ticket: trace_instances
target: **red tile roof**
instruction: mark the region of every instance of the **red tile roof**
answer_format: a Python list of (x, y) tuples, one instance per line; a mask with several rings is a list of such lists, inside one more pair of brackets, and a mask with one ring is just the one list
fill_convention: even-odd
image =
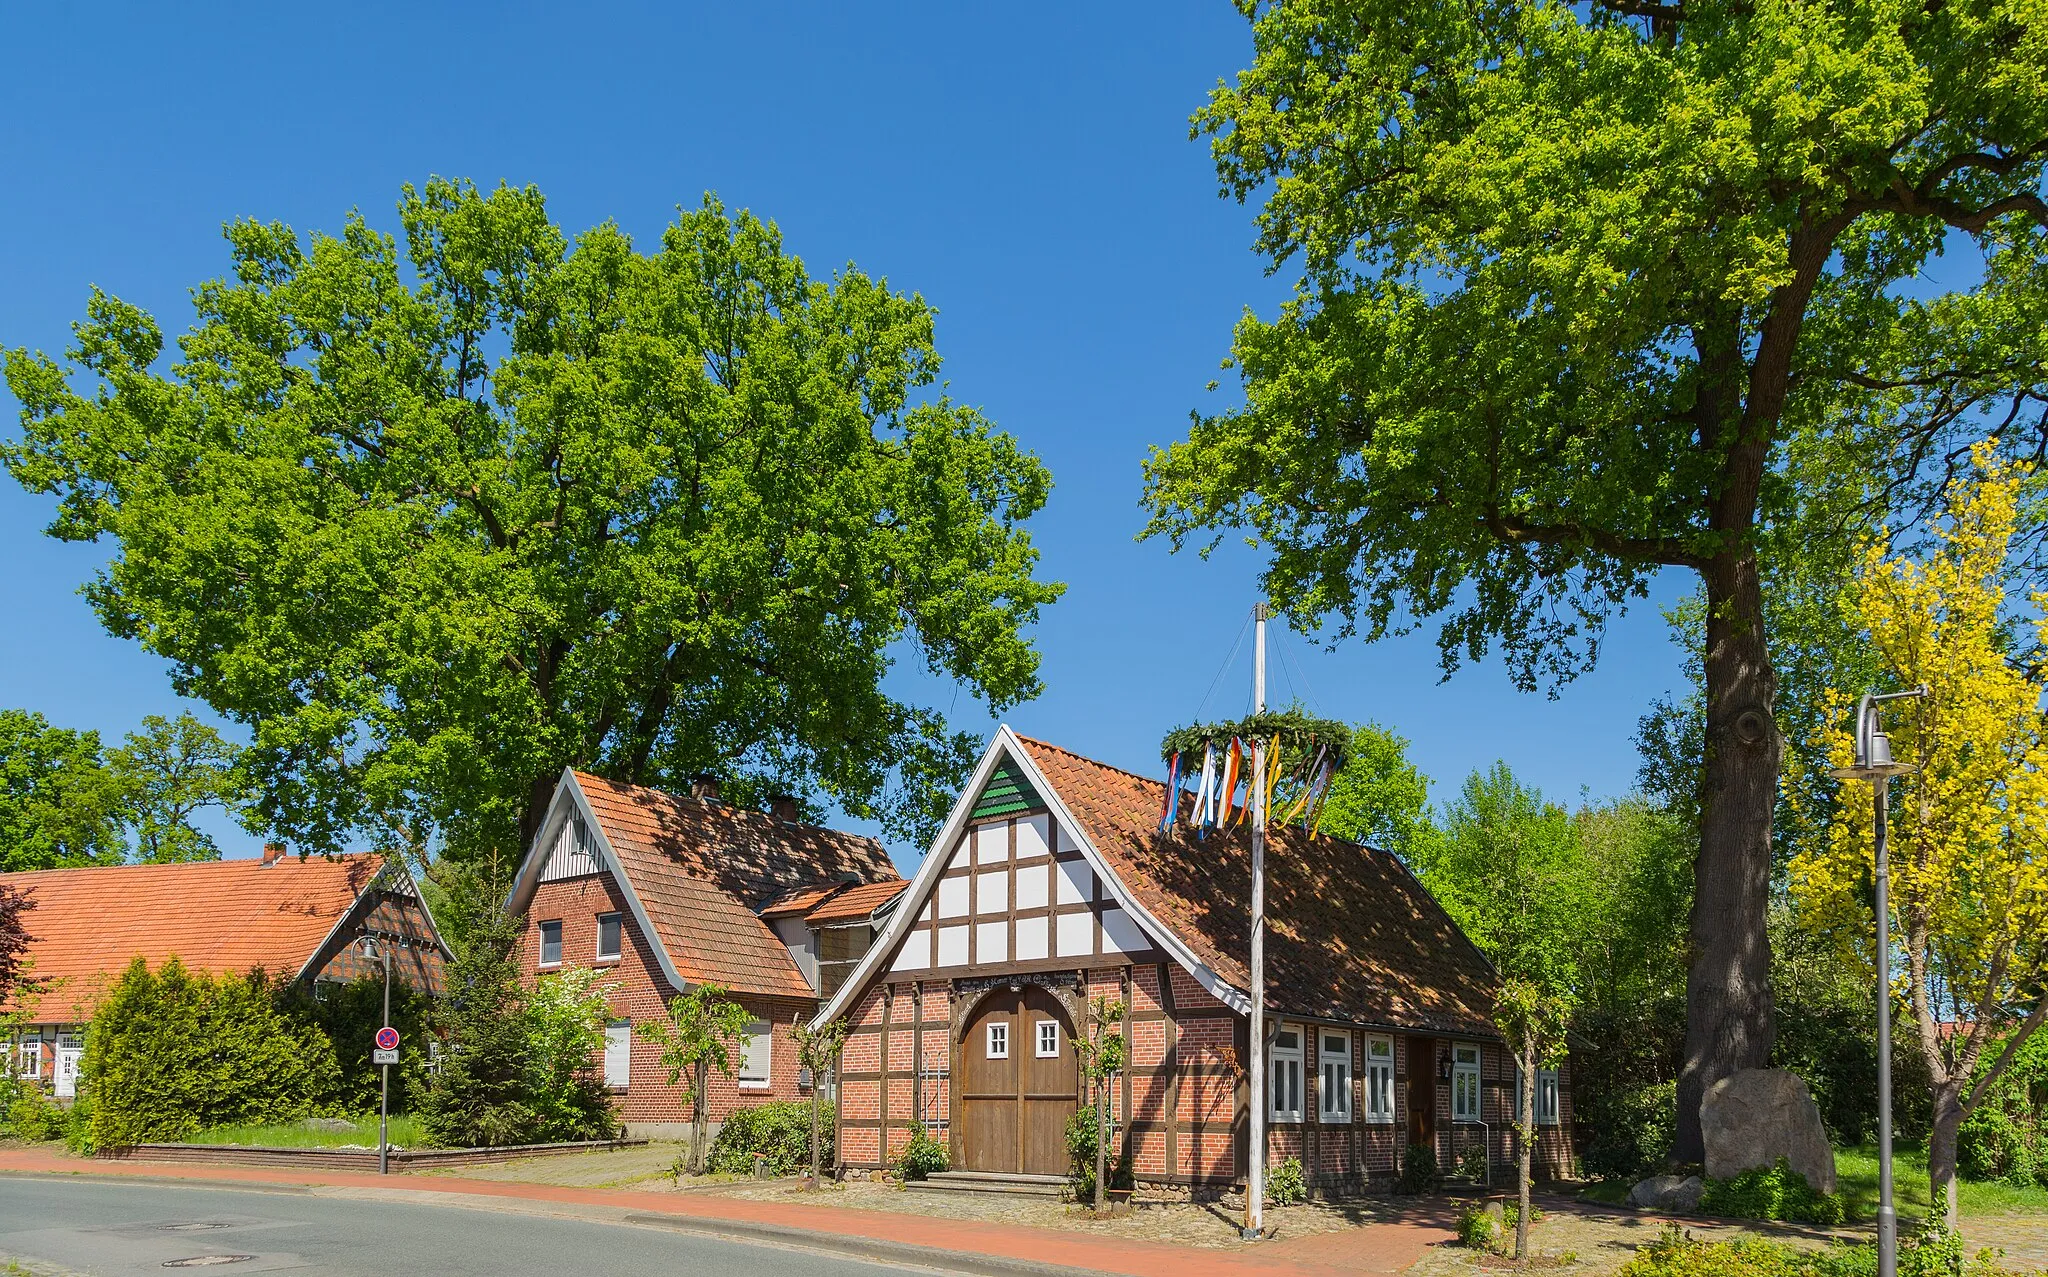
[(828, 925), (865, 919), (877, 909), (892, 900), (908, 886), (908, 882), (899, 878), (893, 881), (877, 882), (848, 887), (813, 907), (805, 915), (806, 921), (814, 925)]
[(375, 853), (328, 858), (287, 856), (270, 863), (255, 859), (175, 864), (89, 867), (0, 874), (0, 881), (28, 892), (35, 906), (26, 916), (35, 976), (49, 982), (36, 1015), (48, 1020), (87, 1020), (108, 985), (139, 955), (155, 967), (175, 955), (190, 969), (238, 975), (256, 967), (289, 978), (297, 975), (384, 865)]
[(579, 771), (575, 776), (678, 975), (690, 983), (714, 983), (739, 992), (809, 998), (814, 992), (775, 933), (756, 911), (791, 889), (849, 879), (861, 883), (901, 882), (883, 846), (868, 837), (781, 821), (769, 815), (713, 801), (681, 797), (652, 788), (622, 785)]
[(758, 912), (760, 917), (771, 920), (788, 917), (803, 916), (841, 890), (848, 884), (833, 883), (821, 886), (806, 886), (793, 889)]
[[(1278, 1011), (1349, 1022), (1441, 1032), (1498, 1035), (1490, 1016), (1497, 979), (1490, 965), (1396, 857), (1383, 851), (1274, 824), (1267, 838), (1267, 1000)], [(1019, 737), (1032, 760), (1136, 899), (1226, 982), (1248, 987), (1249, 836), (1245, 833), (1158, 836), (1157, 826), (1165, 795), (1163, 783), (1087, 759), (1041, 741)]]

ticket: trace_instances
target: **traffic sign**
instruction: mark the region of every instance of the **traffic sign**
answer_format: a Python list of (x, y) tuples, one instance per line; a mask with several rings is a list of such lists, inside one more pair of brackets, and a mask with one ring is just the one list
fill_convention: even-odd
[(399, 1052), (395, 1049), (378, 1048), (373, 1051), (373, 1065), (390, 1065), (399, 1063)]
[(375, 1036), (375, 1044), (378, 1049), (384, 1051), (395, 1051), (399, 1044), (400, 1039), (398, 1031), (394, 1028), (389, 1026), (379, 1028)]

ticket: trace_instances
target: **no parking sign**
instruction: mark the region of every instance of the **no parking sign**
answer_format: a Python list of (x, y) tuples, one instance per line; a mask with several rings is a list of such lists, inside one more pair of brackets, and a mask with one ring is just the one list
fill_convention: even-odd
[(373, 1053), (373, 1063), (380, 1066), (399, 1063), (398, 1052), (400, 1037), (395, 1027), (385, 1026), (379, 1029), (375, 1036), (375, 1049)]

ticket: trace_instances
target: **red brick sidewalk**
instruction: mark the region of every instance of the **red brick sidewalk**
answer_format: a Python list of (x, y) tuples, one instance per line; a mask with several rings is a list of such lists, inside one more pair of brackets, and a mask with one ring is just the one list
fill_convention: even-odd
[(1259, 1274), (1399, 1273), (1418, 1261), (1430, 1245), (1449, 1238), (1449, 1231), (1430, 1222), (1372, 1224), (1340, 1232), (1288, 1238), (1239, 1251), (1221, 1251), (1017, 1226), (798, 1204), (741, 1200), (714, 1194), (675, 1194), (562, 1187), (436, 1176), (432, 1179), (352, 1173), (84, 1160), (36, 1149), (0, 1149), (0, 1173), (195, 1180), (216, 1184), (280, 1185), (506, 1199), (535, 1205), (594, 1208), (592, 1214), (670, 1218), (678, 1225), (715, 1231), (724, 1224), (741, 1240), (787, 1230), (787, 1238), (921, 1247), (959, 1255), (1144, 1277), (1252, 1277)]

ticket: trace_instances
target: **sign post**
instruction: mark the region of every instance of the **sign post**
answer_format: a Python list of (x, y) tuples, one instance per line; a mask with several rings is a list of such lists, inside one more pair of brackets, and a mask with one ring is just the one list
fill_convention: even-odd
[(389, 1066), (398, 1062), (399, 1033), (389, 1023), (389, 1003), (391, 972), (391, 945), (388, 939), (381, 942), (366, 935), (362, 942), (368, 957), (382, 959), (384, 979), (381, 1026), (375, 1035), (373, 1061), (380, 1068), (379, 1175), (388, 1174), (388, 1110)]

